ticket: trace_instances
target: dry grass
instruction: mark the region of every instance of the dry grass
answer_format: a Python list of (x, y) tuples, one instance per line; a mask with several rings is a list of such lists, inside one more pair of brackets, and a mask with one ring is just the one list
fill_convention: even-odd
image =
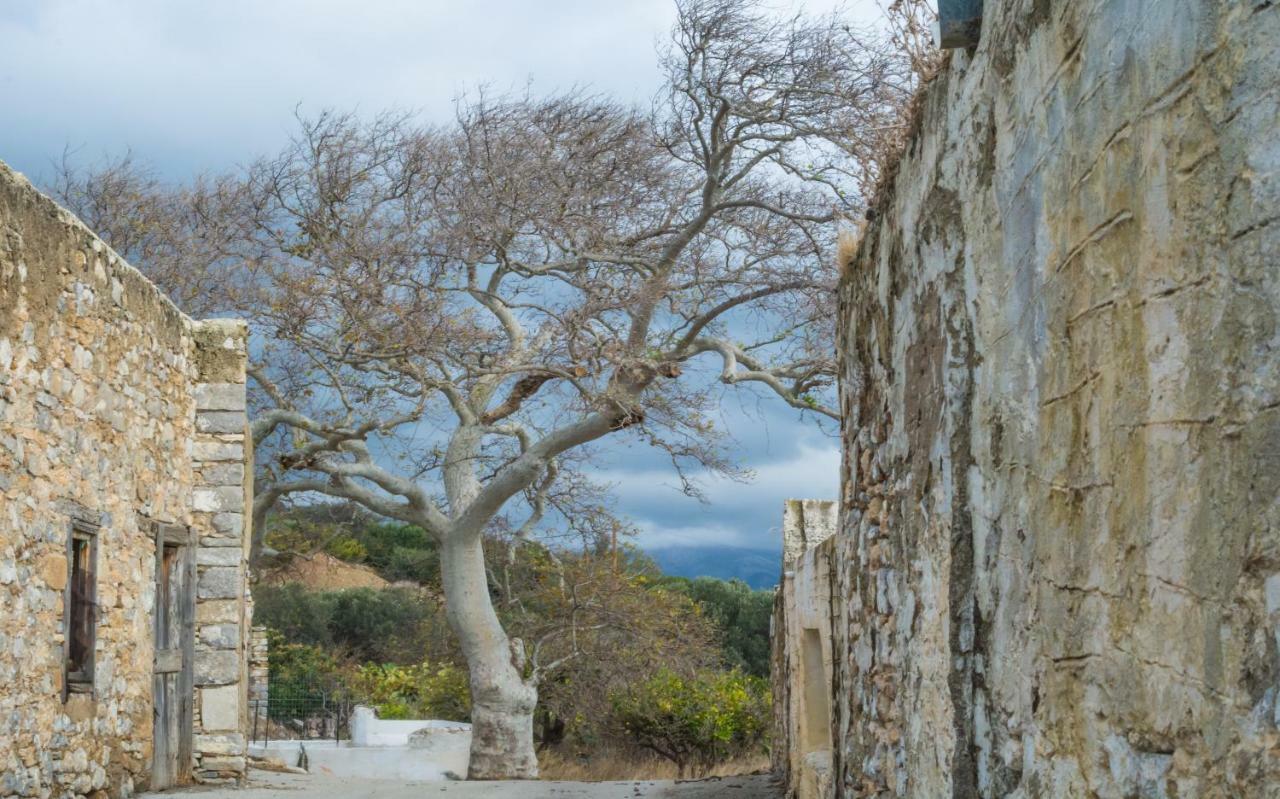
[(836, 258), (840, 273), (844, 275), (850, 272), (856, 259), (861, 242), (866, 230), (867, 224), (865, 220), (857, 220), (851, 225), (842, 226), (837, 232), (837, 243)]
[[(882, 211), (893, 192), (901, 160), (910, 143), (920, 130), (928, 88), (950, 62), (951, 52), (939, 50), (933, 43), (929, 31), (937, 17), (927, 0), (893, 0), (886, 6), (882, 6), (891, 40), (909, 63), (914, 91), (898, 109), (898, 124), (891, 127), (896, 133), (882, 137), (870, 158), (874, 179), (870, 185), (862, 187), (870, 210), (877, 212)], [(847, 261), (841, 259), (841, 267), (847, 266)]]
[[(570, 751), (544, 750), (539, 757), (541, 779), (595, 782), (668, 779), (677, 779), (679, 775), (673, 763), (650, 754), (603, 749), (584, 756), (577, 756)], [(761, 754), (740, 758), (720, 764), (707, 773), (690, 775), (699, 778), (717, 776), (723, 777), (759, 773), (770, 769), (769, 755)]]

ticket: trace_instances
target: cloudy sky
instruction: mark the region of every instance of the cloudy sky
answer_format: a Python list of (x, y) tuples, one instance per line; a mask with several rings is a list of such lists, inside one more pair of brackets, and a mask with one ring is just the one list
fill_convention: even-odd
[[(390, 107), (416, 110), (429, 119), (447, 120), (457, 95), (480, 86), (549, 92), (580, 85), (638, 103), (647, 102), (659, 82), (653, 52), (674, 18), (673, 0), (149, 0), (0, 0), (0, 158), (38, 182), (66, 147), (87, 161), (129, 148), (174, 180), (230, 167), (277, 148), (288, 135), (295, 112), (333, 108), (371, 113)], [(836, 492), (838, 455), (832, 435), (767, 396), (727, 392), (723, 424), (734, 433), (740, 463), (757, 473), (754, 482), (706, 481), (706, 505), (680, 495), (676, 477), (657, 454), (640, 448), (613, 447), (598, 464), (598, 476), (616, 486), (619, 508), (641, 527), (643, 545), (703, 544), (777, 548), (782, 499), (789, 497), (832, 498)], [(879, 14), (875, 0), (849, 0), (842, 11), (858, 24), (874, 24)], [(825, 11), (838, 5), (828, 0), (778, 0), (777, 7)]]

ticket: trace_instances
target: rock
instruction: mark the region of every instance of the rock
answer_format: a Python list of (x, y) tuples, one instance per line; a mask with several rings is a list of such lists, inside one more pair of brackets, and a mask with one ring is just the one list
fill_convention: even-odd
[(210, 567), (202, 570), (199, 576), (197, 594), (200, 599), (223, 599), (239, 597), (243, 592), (242, 573), (238, 567)]
[(238, 383), (206, 383), (197, 385), (194, 392), (197, 410), (202, 412), (209, 411), (245, 411), (245, 385)]
[(242, 487), (237, 485), (197, 489), (193, 493), (193, 509), (198, 511), (217, 512), (232, 510), (245, 507), (245, 494)]
[(201, 411), (196, 418), (196, 428), (198, 432), (207, 433), (220, 433), (243, 434), (245, 430), (246, 420), (244, 410), (240, 409), (235, 411)]
[(197, 651), (195, 658), (195, 682), (196, 686), (229, 685), (236, 683), (240, 679), (241, 661), (236, 651)]
[(244, 443), (218, 440), (211, 441), (198, 441), (193, 444), (193, 459), (199, 462), (234, 461), (243, 463), (245, 456)]
[[(207, 687), (199, 689), (200, 705), (202, 727), (205, 731), (236, 730), (240, 728), (241, 716), (240, 687), (235, 684), (221, 687)], [(204, 768), (212, 768), (209, 764), (209, 758), (205, 758), (202, 764)]]

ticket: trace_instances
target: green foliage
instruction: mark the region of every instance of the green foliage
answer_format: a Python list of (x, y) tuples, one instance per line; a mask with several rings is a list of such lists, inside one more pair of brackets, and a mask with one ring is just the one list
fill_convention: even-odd
[(268, 643), (269, 665), (268, 679), (269, 715), (277, 718), (319, 707), (326, 701), (343, 692), (344, 681), (340, 664), (329, 654), (319, 647), (286, 641), (279, 633), (269, 632)]
[(392, 582), (407, 580), (430, 586), (439, 586), (439, 555), (436, 543), (423, 529), (412, 525), (382, 521), (354, 506), (338, 503), (297, 507), (273, 514), (269, 519), (266, 540), (268, 546), (279, 552), (309, 554), (321, 549), (344, 561), (369, 565), (385, 579)]
[(333, 592), (311, 592), (295, 582), (281, 586), (258, 586), (255, 590), (255, 620), (280, 634), (284, 640), (339, 652), (362, 662), (415, 663), (427, 648), (426, 640), (434, 624), (437, 611), (434, 605), (414, 590), (395, 588), (379, 590), (359, 588)]
[(278, 634), (280, 640), (291, 643), (331, 648), (333, 644), (329, 623), (332, 607), (328, 594), (309, 591), (299, 583), (289, 583), (282, 586), (258, 585), (253, 590), (255, 604), (254, 615), (255, 623), (263, 625)]
[(658, 584), (670, 589), (680, 591), (698, 603), (708, 618), (721, 632), (724, 659), (727, 665), (758, 677), (768, 677), (770, 665), (769, 627), (772, 613), (773, 597), (771, 592), (754, 590), (742, 581), (737, 579), (726, 581), (708, 577), (692, 579), (677, 577), (663, 577)]
[(422, 627), (435, 608), (422, 599), (415, 591), (398, 588), (382, 589), (356, 588), (333, 593), (329, 627), (334, 644), (359, 661), (394, 662), (411, 662), (422, 655)]
[(352, 563), (363, 563), (366, 559), (368, 554), (363, 544), (354, 538), (343, 536), (330, 541), (325, 550), (338, 559)]
[(389, 552), (383, 565), (377, 568), (384, 578), (393, 582), (407, 580), (423, 585), (440, 585), (440, 561), (438, 552), (433, 549), (418, 549), (406, 547), (395, 547)]
[(391, 582), (409, 580), (425, 585), (439, 585), (439, 554), (435, 543), (423, 529), (412, 525), (393, 523), (365, 523), (353, 528), (352, 535), (365, 548), (367, 555), (365, 561), (383, 577)]
[(409, 666), (367, 664), (359, 669), (353, 682), (354, 693), (359, 699), (376, 707), (382, 719), (442, 719), (458, 721), (470, 721), (470, 698), (467, 672), (458, 666), (447, 663), (432, 664), (424, 660), (421, 664)]
[(664, 669), (651, 678), (613, 696), (613, 712), (616, 720), (634, 743), (674, 762), (684, 777), (692, 769), (706, 770), (718, 762), (765, 747), (771, 709), (768, 685), (764, 680), (737, 671), (700, 671), (688, 678)]
[[(643, 747), (673, 759), (682, 770), (703, 769), (762, 745), (771, 705), (761, 679), (769, 668), (768, 631), (773, 596), (736, 580), (667, 578), (643, 551), (624, 545), (615, 560), (612, 550), (552, 553), (540, 546), (518, 547), (510, 560), (504, 541), (485, 542), (495, 569), (492, 590), (505, 629), (514, 637), (542, 642), (541, 663), (559, 662), (540, 685), (537, 717), (543, 745)], [(271, 684), (308, 702), (337, 695), (374, 706), (383, 718), (470, 718), (467, 670), (439, 607), (421, 591), (399, 588), (310, 591), (298, 584), (256, 587), (257, 620), (275, 631)], [(343, 560), (366, 563), (388, 580), (439, 583), (439, 551), (424, 530), (410, 525), (377, 522), (365, 514), (337, 507), (295, 509), (274, 523), (275, 547), (287, 541), (310, 553), (322, 548)], [(716, 671), (722, 663), (736, 670)]]

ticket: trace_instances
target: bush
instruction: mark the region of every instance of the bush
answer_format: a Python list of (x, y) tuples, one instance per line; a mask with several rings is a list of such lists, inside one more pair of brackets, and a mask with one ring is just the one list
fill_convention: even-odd
[(692, 769), (706, 771), (718, 763), (764, 747), (770, 719), (770, 695), (766, 681), (735, 671), (701, 671), (688, 678), (666, 670), (613, 697), (613, 712), (617, 721), (635, 744), (674, 762), (683, 778)]
[(772, 591), (754, 590), (740, 579), (724, 580), (707, 577), (691, 579), (679, 577), (663, 577), (657, 584), (683, 593), (698, 603), (707, 617), (722, 632), (722, 648), (725, 664), (731, 668), (738, 668), (753, 676), (768, 677), (770, 665), (770, 651), (769, 632), (773, 601)]
[(405, 666), (368, 664), (360, 668), (354, 681), (353, 690), (360, 701), (373, 705), (383, 719), (440, 719), (456, 721), (470, 721), (470, 697), (466, 670), (452, 664), (431, 664), (425, 661), (413, 666)]
[(366, 562), (377, 570), (381, 576), (390, 581), (409, 580), (426, 585), (439, 585), (439, 557), (436, 544), (422, 528), (410, 525), (389, 523), (364, 525), (353, 531), (353, 535), (367, 551)]
[(425, 650), (424, 631), (426, 622), (436, 608), (412, 590), (393, 588), (378, 590), (367, 588), (355, 588), (332, 594), (329, 628), (333, 643), (358, 661), (409, 663), (417, 661)]
[(255, 622), (279, 633), (285, 641), (337, 651), (364, 661), (412, 664), (418, 662), (428, 647), (428, 637), (438, 611), (435, 605), (413, 590), (394, 588), (380, 590), (361, 588), (332, 592), (313, 592), (296, 582), (280, 586), (257, 586), (254, 591), (255, 605)]
[(439, 557), (436, 543), (425, 530), (416, 526), (382, 521), (352, 505), (339, 503), (309, 505), (280, 511), (269, 516), (265, 538), (267, 546), (282, 553), (311, 554), (322, 548), (335, 557), (348, 562), (367, 564), (389, 581), (410, 580), (424, 585), (439, 586)]
[(438, 585), (440, 580), (440, 568), (438, 552), (433, 549), (420, 549), (405, 547), (393, 547), (387, 555), (383, 566), (379, 570), (382, 576), (389, 581), (409, 580), (422, 585)]
[(321, 592), (311, 592), (299, 583), (289, 583), (281, 586), (257, 585), (253, 591), (255, 606), (254, 611), (255, 623), (265, 626), (279, 634), (281, 641), (331, 649), (333, 641), (329, 627), (332, 610), (332, 594)]
[(334, 539), (327, 545), (326, 549), (329, 554), (341, 560), (351, 563), (363, 563), (366, 559), (368, 554), (363, 544), (354, 538), (345, 536)]
[(278, 633), (269, 632), (268, 642), (269, 662), (268, 683), (269, 713), (272, 718), (284, 718), (302, 714), (322, 706), (328, 701), (343, 695), (345, 682), (340, 665), (330, 654), (318, 647), (305, 644), (289, 643)]

